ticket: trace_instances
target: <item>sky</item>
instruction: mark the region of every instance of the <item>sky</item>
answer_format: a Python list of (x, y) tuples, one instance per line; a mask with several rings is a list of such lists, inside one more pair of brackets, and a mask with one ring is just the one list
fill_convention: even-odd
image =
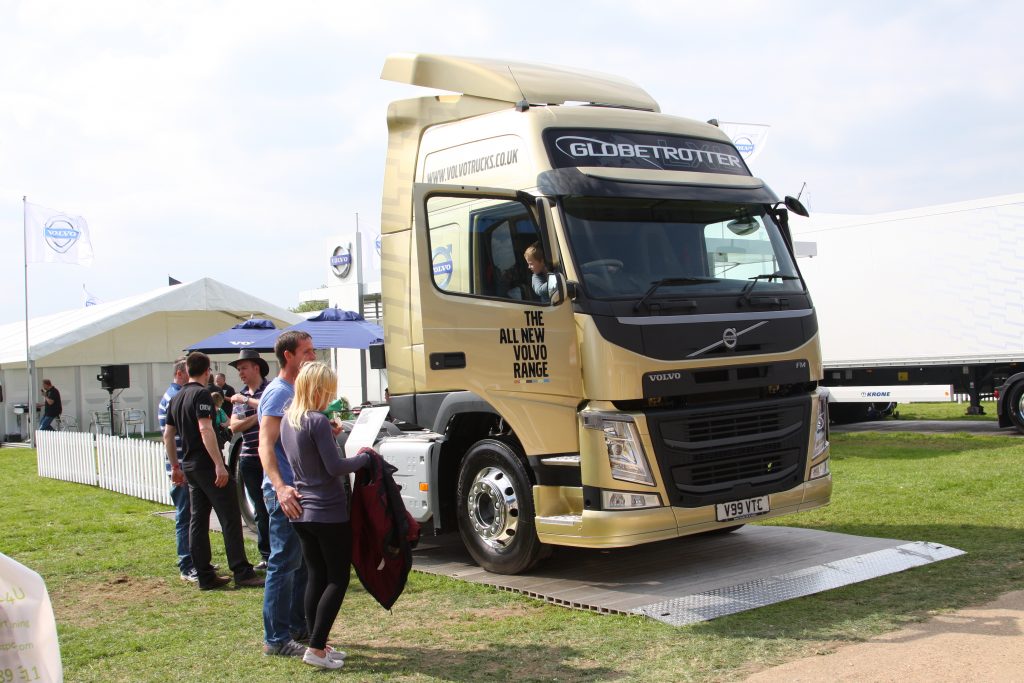
[(28, 268), (29, 317), (84, 306), (83, 288), (103, 302), (165, 286), (169, 275), (183, 282), (210, 276), (282, 307), (297, 306), (299, 292), (326, 284), (324, 240), (356, 226), (371, 234), (378, 231), (388, 102), (430, 92), (378, 79), (385, 59), (395, 52), (421, 52), (547, 63), (604, 72), (631, 79), (650, 93), (665, 112), (691, 118), (768, 124), (767, 145), (751, 166), (779, 195), (800, 193), (812, 212), (871, 214), (1024, 191), (1024, 39), (1024, 4), (1017, 2), (906, 1), (825, 3), (805, 0), (686, 2), (670, 0), (434, 3), (393, 0), (387, 3), (105, 0), (0, 2), (0, 227), (2, 231), (0, 324), (24, 319), (23, 199), (87, 219), (95, 257), (92, 267), (34, 263)]

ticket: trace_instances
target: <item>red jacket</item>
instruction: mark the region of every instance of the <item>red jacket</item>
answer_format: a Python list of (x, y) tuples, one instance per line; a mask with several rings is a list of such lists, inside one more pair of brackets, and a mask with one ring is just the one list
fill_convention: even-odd
[(420, 526), (406, 510), (400, 494), (400, 488), (392, 478), (397, 469), (385, 461), (381, 455), (372, 449), (363, 447), (359, 453), (366, 452), (370, 455), (369, 465), (356, 473), (352, 497), (351, 516), (353, 539), (352, 563), (363, 586), (386, 609), (390, 609), (403, 591), (412, 563), (411, 551), (419, 540)]

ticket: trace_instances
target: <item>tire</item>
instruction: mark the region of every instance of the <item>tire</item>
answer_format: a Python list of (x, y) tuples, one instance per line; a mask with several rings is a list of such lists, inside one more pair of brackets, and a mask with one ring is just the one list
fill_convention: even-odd
[(503, 440), (485, 439), (474, 444), (462, 461), (459, 472), (456, 503), (459, 532), (468, 551), (478, 565), (488, 571), (500, 574), (517, 574), (531, 569), (545, 554), (546, 546), (539, 541), (535, 530), (532, 488), (524, 458), (517, 447)]
[(239, 470), (239, 465), (241, 457), (242, 438), (240, 434), (234, 436), (230, 442), (224, 446), (223, 453), (229, 464), (229, 470), (235, 482), (236, 493), (240, 512), (243, 525), (253, 532), (257, 532), (253, 506), (247, 495)]
[(1006, 410), (1012, 424), (1019, 432), (1024, 433), (1024, 381), (1018, 381), (1011, 389), (1007, 398)]

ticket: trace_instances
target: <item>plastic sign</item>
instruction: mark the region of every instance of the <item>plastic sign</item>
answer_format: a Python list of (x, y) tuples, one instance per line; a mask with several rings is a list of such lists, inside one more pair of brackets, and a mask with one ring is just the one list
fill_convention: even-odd
[(582, 129), (578, 130), (548, 129), (543, 135), (552, 166), (556, 168), (579, 167), (629, 168), (636, 169), (697, 172), (749, 176), (750, 172), (736, 148), (728, 143), (681, 136), (650, 133)]
[(40, 575), (0, 552), (0, 681), (5, 682), (23, 681), (27, 683), (63, 681), (63, 673), (55, 621), (49, 596), (44, 582)]
[(450, 285), (453, 274), (453, 269), (452, 244), (435, 248), (432, 258), (432, 269), (435, 283), (440, 289), (445, 290)]

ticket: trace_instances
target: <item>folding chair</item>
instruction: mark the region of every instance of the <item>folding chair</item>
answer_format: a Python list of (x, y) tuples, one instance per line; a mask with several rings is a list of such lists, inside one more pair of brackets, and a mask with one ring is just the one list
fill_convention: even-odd
[(94, 431), (97, 435), (102, 432), (113, 435), (111, 423), (111, 417), (109, 411), (94, 411), (92, 414), (92, 422), (90, 426), (90, 431)]
[(125, 414), (124, 419), (124, 429), (126, 438), (130, 434), (133, 428), (138, 427), (140, 436), (145, 437), (146, 411), (139, 409), (128, 409)]

